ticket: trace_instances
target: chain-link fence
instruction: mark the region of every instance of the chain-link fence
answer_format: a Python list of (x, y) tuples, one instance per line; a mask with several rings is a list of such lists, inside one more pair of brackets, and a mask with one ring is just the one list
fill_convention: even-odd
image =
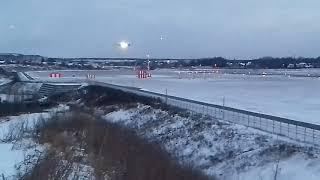
[(258, 113), (243, 110), (212, 104), (196, 101), (178, 97), (161, 94), (142, 90), (137, 88), (122, 86), (114, 85), (106, 83), (96, 82), (91, 82), (92, 85), (95, 85), (107, 87), (133, 93), (144, 96), (155, 98), (159, 98), (169, 105), (189, 110), (193, 112), (200, 113), (213, 117), (217, 119), (228, 121), (233, 123), (238, 124), (257, 129), (277, 135), (283, 136), (301, 142), (311, 144), (316, 146), (320, 146), (320, 125), (312, 124), (279, 117)]

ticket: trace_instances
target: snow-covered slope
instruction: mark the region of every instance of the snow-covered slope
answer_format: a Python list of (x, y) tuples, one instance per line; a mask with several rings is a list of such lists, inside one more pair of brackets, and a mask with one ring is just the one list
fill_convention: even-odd
[(10, 142), (9, 138), (18, 136), (21, 129), (19, 128), (22, 124), (29, 127), (30, 128), (34, 125), (35, 121), (41, 116), (45, 116), (49, 117), (47, 113), (36, 113), (32, 114), (26, 114), (18, 116), (14, 116), (6, 118), (1, 118), (0, 121), (0, 175), (4, 174), (4, 177), (11, 179), (15, 176), (17, 172), (16, 165), (17, 165), (22, 162), (27, 154), (27, 150), (23, 148), (15, 148), (15, 142), (14, 141)]
[(275, 174), (275, 170), (278, 169), (278, 179), (285, 180), (301, 180), (302, 177), (309, 180), (317, 180), (320, 176), (320, 170), (319, 154), (318, 150), (306, 147), (300, 146), (282, 138), (273, 137), (258, 131), (238, 125), (224, 123), (208, 117), (195, 116), (191, 117), (183, 117), (176, 115), (171, 115), (163, 111), (153, 109), (147, 106), (140, 106), (140, 107), (127, 110), (121, 110), (110, 113), (105, 116), (106, 120), (124, 125), (135, 130), (139, 134), (149, 140), (162, 144), (166, 150), (178, 158), (181, 162), (191, 164), (211, 175), (215, 175), (221, 179), (236, 180), (273, 180)]

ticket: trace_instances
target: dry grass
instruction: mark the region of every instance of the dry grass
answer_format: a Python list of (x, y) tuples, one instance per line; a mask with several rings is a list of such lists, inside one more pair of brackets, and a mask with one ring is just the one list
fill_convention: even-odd
[(175, 160), (158, 145), (150, 143), (139, 137), (132, 131), (115, 124), (108, 123), (104, 120), (82, 112), (75, 112), (56, 116), (40, 125), (41, 128), (38, 136), (40, 144), (51, 144), (51, 151), (22, 179), (68, 179), (73, 173), (73, 167), (75, 163), (89, 164), (94, 170), (93, 175), (95, 179), (128, 180), (201, 180), (210, 179), (198, 171), (189, 167), (183, 167), (177, 164)]

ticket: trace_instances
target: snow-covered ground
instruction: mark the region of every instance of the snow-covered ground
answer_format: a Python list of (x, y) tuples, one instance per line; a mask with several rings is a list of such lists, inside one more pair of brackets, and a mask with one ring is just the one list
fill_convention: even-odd
[(248, 128), (242, 126), (224, 123), (207, 117), (183, 117), (176, 115), (171, 115), (166, 112), (141, 105), (137, 108), (127, 109), (125, 110), (121, 109), (110, 113), (105, 116), (105, 120), (124, 125), (136, 131), (139, 135), (144, 137), (151, 141), (162, 144), (166, 150), (178, 158), (181, 162), (190, 164), (202, 170), (209, 175), (216, 175), (218, 179), (239, 180), (273, 180), (277, 170), (277, 179), (282, 180), (299, 180), (303, 179), (314, 180), (318, 180), (320, 176), (320, 167), (319, 154), (318, 150), (301, 146), (282, 139), (277, 140), (261, 132)]
[[(64, 105), (61, 105), (57, 107), (50, 109), (46, 112), (29, 114), (24, 114), (17, 116), (4, 117), (0, 118), (0, 176), (4, 175), (3, 176), (9, 179), (14, 179), (17, 172), (17, 167), (30, 153), (31, 149), (24, 147), (27, 143), (28, 146), (35, 143), (28, 139), (19, 139), (19, 135), (21, 135), (21, 130), (32, 129), (37, 121), (41, 118), (48, 118), (56, 112), (67, 111), (68, 107)], [(39, 145), (32, 147), (38, 149), (36, 150), (40, 150), (43, 148)], [(12, 137), (13, 141), (10, 141)], [(16, 141), (17, 138), (20, 141)]]
[(26, 156), (28, 152), (26, 149), (22, 148), (14, 148), (16, 142), (9, 142), (7, 141), (10, 135), (14, 136), (11, 138), (13, 138), (17, 137), (20, 133), (18, 131), (22, 130), (18, 127), (22, 127), (22, 123), (27, 123), (23, 125), (29, 127), (27, 128), (31, 128), (40, 116), (49, 116), (45, 113), (35, 113), (33, 114), (26, 114), (18, 116), (14, 116), (6, 118), (1, 118), (0, 121), (0, 157), (0, 175), (5, 175), (3, 176), (10, 179), (14, 179), (13, 177), (17, 174), (17, 170), (16, 166), (23, 161)]
[[(243, 75), (227, 74), (221, 73), (208, 75), (205, 79), (201, 78), (195, 79), (179, 79), (178, 70), (157, 70), (152, 72), (153, 77), (150, 79), (138, 79), (134, 71), (126, 70), (114, 70), (110, 71), (61, 71), (63, 78), (49, 78), (50, 72), (42, 71), (27, 73), (37, 80), (42, 80), (54, 82), (87, 81), (86, 74), (92, 74), (96, 75), (95, 81), (99, 81), (121, 85), (139, 87), (146, 90), (165, 94), (166, 88), (169, 95), (177, 96), (220, 105), (223, 103), (223, 98), (225, 98), (225, 105), (230, 107), (273, 115), (300, 121), (320, 124), (320, 98), (317, 94), (320, 89), (320, 78), (302, 77), (290, 77), (283, 75), (261, 76), (263, 75)], [(301, 70), (270, 70), (267, 72), (287, 73), (295, 75), (319, 74), (320, 69), (305, 69)]]
[(0, 175), (4, 174), (4, 177), (9, 177), (15, 175), (15, 165), (23, 161), (24, 157), (24, 152), (21, 150), (12, 150), (13, 144), (7, 143), (0, 143), (0, 153), (1, 151), (0, 160)]

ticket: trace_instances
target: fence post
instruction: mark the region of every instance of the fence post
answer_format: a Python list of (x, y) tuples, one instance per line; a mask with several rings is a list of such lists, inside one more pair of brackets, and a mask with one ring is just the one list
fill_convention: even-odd
[(288, 122), (288, 137), (290, 137), (290, 124)]
[(225, 118), (225, 110), (224, 108), (222, 114), (223, 112), (222, 117), (223, 121)]
[(214, 108), (215, 112), (215, 116), (217, 119), (216, 107)]
[(306, 142), (306, 128), (305, 126), (304, 135), (304, 142)]
[(250, 124), (250, 116), (248, 114), (248, 120), (247, 118), (248, 122), (248, 128)]
[(313, 146), (315, 143), (315, 130), (313, 128)]
[(280, 136), (282, 133), (282, 122), (280, 122)]
[(273, 119), (273, 134), (275, 134), (275, 123)]
[(298, 127), (296, 124), (296, 140), (298, 140), (298, 135), (297, 128), (298, 130), (297, 126)]
[(167, 105), (168, 96), (167, 87), (165, 91), (166, 95), (166, 98), (165, 99)]
[(269, 133), (270, 132), (269, 129), (269, 119), (265, 121), (266, 123), (266, 129)]
[(223, 97), (223, 121), (225, 118), (225, 107), (224, 109), (225, 105), (225, 97)]
[(260, 123), (260, 128), (262, 131), (262, 121), (261, 117), (259, 117)]
[(243, 114), (241, 116), (243, 123), (244, 126), (245, 124), (246, 116), (247, 115)]

